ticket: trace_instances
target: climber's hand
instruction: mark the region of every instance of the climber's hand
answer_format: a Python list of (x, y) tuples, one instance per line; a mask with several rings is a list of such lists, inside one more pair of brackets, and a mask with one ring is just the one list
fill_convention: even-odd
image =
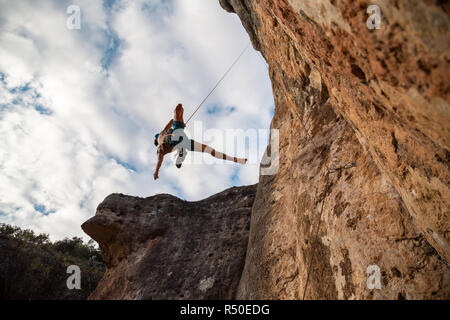
[(159, 172), (155, 172), (153, 176), (155, 181), (156, 180), (159, 178), (158, 173)]

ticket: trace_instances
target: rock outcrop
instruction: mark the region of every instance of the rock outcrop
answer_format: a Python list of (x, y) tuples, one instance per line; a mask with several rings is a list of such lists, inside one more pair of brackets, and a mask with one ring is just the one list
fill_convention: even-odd
[[(270, 128), (279, 130), (279, 169), (277, 175), (261, 176), (252, 213), (250, 235), (245, 266), (239, 287), (238, 299), (450, 299), (450, 212), (450, 169), (450, 81), (449, 2), (408, 0), (385, 1), (313, 0), (219, 0), (223, 8), (238, 15), (250, 36), (254, 48), (260, 51), (268, 63), (275, 101), (275, 112)], [(381, 28), (370, 30), (366, 24), (369, 15), (366, 10), (373, 3), (381, 8)], [(367, 285), (368, 278), (377, 276), (379, 270), (381, 284), (379, 290)]]
[(256, 185), (243, 187), (234, 187), (199, 202), (187, 202), (170, 195), (162, 194), (147, 198), (140, 198), (117, 194), (110, 195), (99, 205), (95, 216), (84, 223), (82, 227), (85, 232), (98, 242), (107, 270), (94, 292), (90, 295), (89, 299), (231, 299), (235, 297), (244, 264), (247, 245), (251, 210), (256, 191)]

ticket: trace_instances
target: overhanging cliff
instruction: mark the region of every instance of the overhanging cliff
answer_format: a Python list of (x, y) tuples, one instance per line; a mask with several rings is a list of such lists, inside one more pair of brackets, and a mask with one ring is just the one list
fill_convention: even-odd
[[(416, 1), (279, 0), (219, 0), (223, 8), (238, 15), (250, 36), (254, 48), (261, 51), (269, 66), (275, 101), (275, 113), (270, 127), (280, 132), (280, 168), (275, 176), (261, 176), (253, 209), (247, 258), (238, 294), (239, 298), (276, 299), (392, 299), (449, 298), (450, 223), (449, 214), (450, 149), (449, 66), (450, 56), (448, 2)], [(368, 17), (366, 10), (371, 3), (381, 8), (381, 29), (369, 30), (366, 25)], [(382, 280), (381, 290), (370, 290), (366, 285), (368, 266), (379, 268)], [(348, 163), (355, 163), (353, 168), (335, 170)]]

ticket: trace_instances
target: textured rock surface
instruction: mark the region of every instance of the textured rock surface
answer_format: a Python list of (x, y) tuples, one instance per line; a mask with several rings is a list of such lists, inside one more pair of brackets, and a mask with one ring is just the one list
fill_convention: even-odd
[[(249, 243), (244, 271), (240, 283), (238, 297), (267, 299), (309, 299), (393, 299), (450, 298), (450, 235), (449, 190), (450, 130), (450, 84), (449, 6), (447, 2), (431, 1), (370, 1), (381, 8), (381, 30), (369, 30), (366, 26), (368, 1), (338, 0), (219, 0), (223, 8), (238, 15), (249, 34), (254, 47), (262, 53), (268, 63), (276, 107), (271, 127), (280, 130), (280, 168), (275, 176), (261, 176), (252, 215)], [(368, 290), (366, 268), (376, 264), (381, 270), (381, 290)], [(356, 163), (353, 168), (331, 172), (327, 169), (344, 166), (348, 162)]]
[(255, 197), (256, 185), (231, 188), (204, 200), (196, 202), (187, 202), (170, 195), (158, 195), (147, 198), (140, 198), (116, 194), (110, 195), (99, 205), (95, 216), (84, 223), (82, 227), (85, 232), (98, 242), (107, 268), (106, 272), (95, 291), (91, 294), (90, 299), (231, 299), (235, 297), (244, 262), (248, 239), (251, 208)]

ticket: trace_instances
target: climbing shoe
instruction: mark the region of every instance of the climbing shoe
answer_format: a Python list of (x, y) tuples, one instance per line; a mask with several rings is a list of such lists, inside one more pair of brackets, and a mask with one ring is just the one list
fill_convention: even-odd
[(177, 161), (176, 166), (177, 168), (181, 168), (182, 164), (182, 163), (183, 162), (178, 163), (178, 159), (181, 159), (182, 162), (183, 158), (184, 154), (184, 150), (183, 148), (179, 150), (178, 158)]

